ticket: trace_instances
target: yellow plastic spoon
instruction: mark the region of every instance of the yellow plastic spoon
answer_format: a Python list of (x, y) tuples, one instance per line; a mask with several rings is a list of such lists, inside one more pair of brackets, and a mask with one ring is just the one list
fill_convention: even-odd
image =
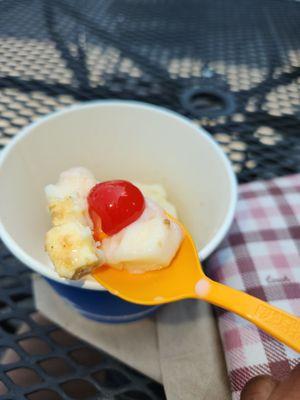
[(300, 318), (287, 313), (257, 298), (214, 281), (207, 277), (202, 270), (197, 251), (190, 235), (184, 227), (180, 224), (184, 233), (184, 238), (182, 244), (170, 266), (160, 270), (138, 274), (133, 274), (107, 266), (98, 267), (93, 273), (94, 278), (104, 287), (112, 293), (127, 301), (145, 305), (157, 305), (187, 298), (197, 298), (233, 312), (248, 320), (272, 336), (300, 353)]

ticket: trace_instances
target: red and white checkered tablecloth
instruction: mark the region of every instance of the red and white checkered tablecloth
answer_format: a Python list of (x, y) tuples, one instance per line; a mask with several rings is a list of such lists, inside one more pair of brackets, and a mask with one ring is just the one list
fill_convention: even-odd
[[(262, 182), (255, 182), (240, 186), (238, 206), (235, 219), (229, 234), (214, 255), (210, 258), (207, 268), (209, 274), (212, 278), (230, 286), (244, 291), (300, 317), (300, 174)], [(280, 380), (300, 361), (300, 355), (273, 339), (250, 323), (234, 314), (220, 310), (218, 314), (218, 322), (223, 344), (234, 400), (239, 398), (240, 392), (249, 379), (260, 374), (269, 374)]]

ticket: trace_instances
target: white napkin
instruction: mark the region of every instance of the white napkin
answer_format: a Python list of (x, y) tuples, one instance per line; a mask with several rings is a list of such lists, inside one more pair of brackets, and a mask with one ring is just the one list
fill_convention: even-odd
[(36, 276), (34, 280), (34, 290), (37, 309), (60, 326), (94, 346), (101, 349), (157, 381), (163, 383), (166, 394), (168, 400), (225, 400), (230, 399), (229, 389), (225, 364), (217, 330), (210, 306), (203, 302), (195, 300), (188, 300), (174, 303), (163, 307), (151, 318), (132, 323), (116, 325), (102, 324), (89, 320), (82, 316), (53, 291), (51, 287), (40, 277)]

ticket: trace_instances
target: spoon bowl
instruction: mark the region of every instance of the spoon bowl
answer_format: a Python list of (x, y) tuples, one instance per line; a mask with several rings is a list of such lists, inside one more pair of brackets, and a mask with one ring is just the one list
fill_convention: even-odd
[(145, 305), (154, 305), (166, 303), (186, 298), (197, 297), (195, 291), (195, 283), (202, 278), (206, 278), (198, 260), (198, 253), (189, 234), (186, 232), (181, 246), (169, 267), (158, 270), (137, 274), (132, 274), (125, 270), (118, 270), (107, 265), (100, 267), (93, 271), (94, 278), (108, 290), (112, 293), (128, 301)]

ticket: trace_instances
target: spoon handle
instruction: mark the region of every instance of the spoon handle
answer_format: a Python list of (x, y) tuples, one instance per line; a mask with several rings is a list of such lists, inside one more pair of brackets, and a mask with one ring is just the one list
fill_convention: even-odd
[(300, 318), (292, 315), (261, 300), (245, 293), (206, 278), (203, 279), (205, 291), (198, 290), (197, 296), (215, 305), (233, 312), (250, 321), (270, 335), (282, 342), (296, 351), (300, 353)]

